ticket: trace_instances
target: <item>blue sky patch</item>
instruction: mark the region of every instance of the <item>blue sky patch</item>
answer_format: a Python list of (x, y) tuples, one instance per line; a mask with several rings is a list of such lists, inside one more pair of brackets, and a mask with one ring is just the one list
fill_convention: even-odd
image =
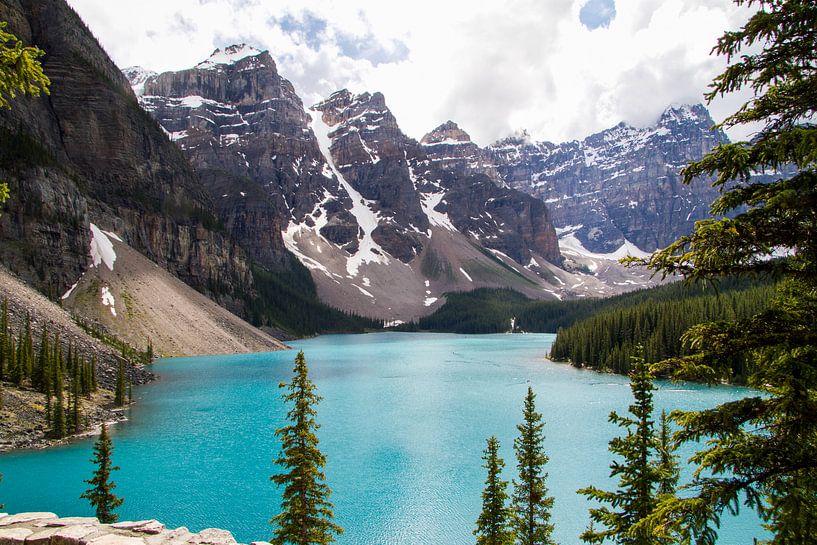
[(406, 44), (401, 41), (393, 41), (391, 47), (387, 47), (377, 41), (375, 37), (370, 34), (364, 37), (360, 37), (342, 33), (338, 33), (337, 38), (337, 43), (341, 51), (344, 55), (353, 59), (364, 59), (369, 61), (376, 66), (382, 63), (398, 62), (407, 58), (409, 54), (409, 50)]
[(615, 0), (588, 0), (583, 6), (580, 11), (579, 16), (580, 21), (590, 30), (594, 30), (601, 27), (608, 27), (610, 23), (615, 17), (616, 13), (615, 6)]
[(300, 42), (304, 43), (310, 48), (314, 50), (318, 50), (322, 42), (322, 35), (327, 26), (327, 21), (319, 17), (308, 11), (303, 11), (298, 18), (291, 14), (287, 14), (282, 17), (273, 19), (272, 23), (278, 25), (285, 32), (298, 38)]

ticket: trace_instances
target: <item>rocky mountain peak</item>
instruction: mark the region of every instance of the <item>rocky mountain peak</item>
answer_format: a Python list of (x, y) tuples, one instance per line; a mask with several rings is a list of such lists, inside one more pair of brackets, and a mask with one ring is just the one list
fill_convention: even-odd
[(196, 69), (215, 70), (219, 70), (240, 63), (244, 69), (260, 68), (269, 63), (275, 68), (274, 62), (267, 51), (263, 51), (243, 43), (228, 46), (223, 49), (217, 48), (207, 59), (196, 65)]
[(386, 126), (393, 129), (397, 127), (396, 120), (386, 105), (385, 98), (382, 93), (378, 92), (373, 93), (365, 92), (356, 95), (347, 89), (343, 89), (332, 94), (325, 100), (313, 105), (312, 109), (321, 112), (323, 121), (331, 127), (344, 123), (351, 122), (359, 128), (366, 127), (373, 131), (376, 123), (377, 127)]
[(157, 73), (139, 66), (133, 66), (122, 69), (122, 72), (128, 80), (134, 92), (138, 96), (142, 96), (144, 89), (144, 84), (148, 79), (157, 75)]
[(467, 132), (461, 129), (455, 122), (448, 120), (427, 134), (421, 139), (421, 143), (425, 145), (431, 144), (446, 143), (454, 144), (461, 143), (471, 142), (471, 139)]
[(699, 127), (708, 130), (715, 124), (707, 108), (700, 103), (692, 105), (686, 104), (670, 106), (664, 111), (658, 121), (657, 126), (662, 127), (671, 128), (685, 125), (690, 126)]
[(695, 221), (707, 216), (709, 204), (715, 196), (706, 183), (688, 187), (680, 182), (679, 170), (691, 161), (699, 159), (716, 145), (728, 141), (721, 130), (711, 130), (714, 123), (704, 105), (671, 105), (652, 126), (639, 127), (623, 122), (578, 141), (555, 144), (511, 137), (489, 147), (502, 179), (511, 186), (540, 198), (550, 205), (555, 225), (565, 233), (574, 233), (578, 242), (593, 253), (608, 254), (630, 242), (646, 252), (665, 246), (682, 234), (691, 231)]
[(532, 139), (526, 129), (519, 129), (509, 136), (498, 140), (489, 146), (489, 149), (497, 148), (518, 147), (532, 144)]

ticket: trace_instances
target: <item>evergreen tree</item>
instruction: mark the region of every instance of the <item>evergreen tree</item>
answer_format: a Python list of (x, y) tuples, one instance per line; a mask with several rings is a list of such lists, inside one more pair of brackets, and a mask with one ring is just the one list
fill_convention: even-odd
[(96, 512), (96, 516), (101, 523), (108, 524), (116, 522), (119, 516), (113, 511), (122, 504), (124, 500), (116, 496), (113, 491), (116, 487), (115, 483), (110, 480), (111, 472), (121, 469), (117, 466), (113, 466), (111, 457), (113, 449), (112, 441), (108, 435), (106, 425), (103, 423), (100, 435), (94, 445), (94, 457), (90, 460), (97, 466), (91, 479), (83, 481), (92, 486), (79, 497), (88, 500)]
[(290, 424), (276, 430), (275, 435), (281, 439), (281, 452), (274, 463), (283, 468), (284, 472), (272, 476), (271, 480), (279, 486), (284, 485), (281, 512), (269, 521), (276, 526), (271, 543), (278, 545), (289, 543), (294, 545), (325, 544), (334, 542), (334, 536), (342, 533), (343, 529), (331, 521), (334, 517), (332, 503), (328, 500), (332, 492), (324, 482), (325, 476), (323, 469), (327, 460), (318, 447), (316, 412), (315, 406), (322, 400), (316, 392), (316, 387), (308, 376), (308, 369), (302, 350), (296, 357), (293, 371), (294, 375), (290, 384), (282, 383), (278, 386), (288, 391), (282, 398), (293, 407), (286, 413)]
[(126, 396), (125, 373), (124, 363), (121, 359), (117, 368), (114, 403), (118, 407), (124, 406), (126, 402)]
[(4, 297), (2, 307), (2, 312), (0, 312), (0, 381), (5, 380), (8, 363), (8, 359), (7, 338), (9, 333), (8, 318), (8, 299)]
[(41, 333), (40, 346), (32, 378), (32, 386), (39, 391), (47, 395), (50, 395), (49, 366), (51, 354), (49, 343), (49, 336), (46, 326), (44, 325)]
[(98, 390), (98, 385), (97, 381), (96, 370), (97, 365), (96, 354), (92, 355), (92, 359), (90, 367), (90, 382), (91, 388), (90, 388), (92, 392)]
[(63, 372), (61, 366), (57, 365), (56, 379), (55, 384), (55, 401), (52, 410), (53, 414), (52, 423), (52, 435), (57, 438), (64, 438), (67, 434), (67, 428), (64, 403), (64, 393)]
[(80, 397), (81, 389), (79, 371), (79, 367), (78, 365), (74, 368), (71, 386), (71, 426), (73, 433), (79, 433), (81, 429), (80, 416)]
[[(699, 543), (715, 543), (718, 523), (725, 509), (732, 510), (742, 501), (761, 515), (773, 535), (770, 544), (812, 544), (817, 531), (817, 312), (817, 127), (817, 94), (817, 2), (802, 0), (736, 0), (737, 4), (757, 9), (739, 30), (725, 32), (713, 51), (728, 58), (728, 68), (714, 80), (707, 100), (750, 86), (753, 97), (720, 125), (727, 127), (750, 123), (763, 125), (752, 141), (721, 145), (683, 171), (685, 184), (703, 175), (717, 175), (714, 185), (722, 192), (711, 208), (715, 216), (733, 212), (733, 217), (697, 222), (694, 231), (649, 258), (648, 267), (663, 275), (680, 274), (691, 280), (707, 281), (726, 274), (749, 275), (768, 274), (783, 280), (770, 309), (749, 318), (709, 323), (692, 328), (684, 337), (693, 354), (666, 362), (663, 368), (672, 370), (679, 379), (691, 377), (718, 382), (737, 353), (753, 360), (749, 384), (765, 392), (699, 412), (689, 412), (678, 416), (680, 440), (700, 441), (706, 446), (692, 458), (699, 468), (684, 497), (664, 500), (652, 523), (657, 526), (672, 520), (685, 527)], [(796, 175), (769, 183), (753, 181), (754, 172), (780, 173), (794, 166)], [(775, 252), (781, 248), (789, 250), (782, 258)]]
[(34, 361), (34, 352), (32, 335), (30, 314), (27, 311), (25, 321), (24, 330), (21, 334), (22, 346), (21, 365), (22, 373), (25, 378), (30, 380), (32, 377)]
[(473, 533), (477, 538), (477, 545), (510, 545), (514, 543), (513, 520), (513, 513), (506, 503), (507, 497), (507, 481), (501, 480), (501, 472), (505, 462), (498, 455), (499, 441), (492, 435), (487, 441), (487, 447), (483, 453), (484, 467), (487, 471), (485, 487), (482, 493), (483, 508), (476, 522), (476, 528)]
[(14, 365), (11, 374), (11, 379), (17, 386), (21, 386), (25, 377), (24, 346), (24, 341), (22, 336), (18, 336), (17, 339), (16, 348), (14, 352)]
[(10, 108), (9, 100), (15, 98), (18, 93), (39, 96), (41, 92), (48, 94), (49, 79), (43, 74), (42, 67), (38, 59), (46, 53), (35, 47), (24, 46), (15, 35), (6, 31), (7, 22), (0, 22), (0, 108)]
[(604, 528), (599, 530), (587, 530), (579, 537), (587, 543), (602, 543), (608, 539), (615, 543), (633, 545), (656, 545), (660, 543), (673, 543), (670, 539), (658, 540), (653, 533), (653, 528), (636, 527), (637, 523), (649, 516), (656, 506), (656, 490), (661, 482), (662, 474), (655, 459), (657, 448), (652, 417), (654, 388), (648, 366), (643, 359), (635, 357), (630, 375), (630, 386), (635, 401), (629, 408), (630, 416), (620, 416), (613, 410), (608, 419), (625, 430), (626, 435), (611, 439), (608, 449), (622, 460), (612, 462), (610, 476), (619, 478), (617, 490), (605, 491), (592, 486), (581, 489), (577, 492), (606, 505), (589, 509), (591, 520)]
[[(15, 98), (18, 93), (38, 96), (42, 93), (48, 94), (50, 82), (47, 76), (43, 72), (39, 58), (46, 53), (35, 47), (26, 46), (13, 34), (6, 31), (7, 22), (0, 22), (0, 108), (10, 108), (10, 100)], [(3, 182), (0, 185), (0, 204), (4, 203), (9, 197), (9, 191), (7, 183)]]
[(546, 485), (547, 473), (543, 470), (549, 459), (544, 452), (544, 441), (542, 415), (535, 410), (535, 396), (533, 389), (529, 386), (524, 405), (523, 423), (517, 426), (520, 435), (514, 440), (514, 449), (516, 453), (519, 481), (514, 481), (513, 508), (515, 516), (514, 522), (517, 544), (522, 545), (553, 545), (554, 541), (550, 538), (555, 525), (549, 523), (554, 500), (548, 493)]
[(660, 495), (670, 495), (675, 493), (677, 484), (679, 479), (679, 470), (678, 457), (675, 453), (675, 445), (671, 436), (670, 425), (670, 418), (666, 411), (662, 411), (659, 423), (659, 430), (656, 447), (658, 456), (658, 467), (661, 473), (657, 492)]

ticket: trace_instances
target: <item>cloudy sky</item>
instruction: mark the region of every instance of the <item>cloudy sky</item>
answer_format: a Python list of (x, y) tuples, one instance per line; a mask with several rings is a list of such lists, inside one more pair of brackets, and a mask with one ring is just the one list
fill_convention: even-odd
[[(636, 126), (649, 125), (670, 104), (701, 102), (709, 81), (725, 67), (725, 60), (708, 54), (723, 30), (739, 27), (750, 13), (727, 0), (525, 0), (478, 2), (447, 0), (399, 2), (373, 0), (69, 0), (120, 67), (139, 65), (157, 71), (185, 69), (207, 58), (215, 48), (242, 42), (270, 51), (282, 75), (292, 81), (305, 103), (311, 104), (344, 87), (356, 92), (381, 91), (405, 133), (417, 138), (449, 119), (456, 121), (478, 143), (484, 145), (524, 128), (536, 139), (558, 142), (582, 137), (625, 120)], [(710, 107), (717, 121), (736, 109), (746, 96), (719, 100)], [(732, 139), (746, 137), (746, 131), (731, 131)]]

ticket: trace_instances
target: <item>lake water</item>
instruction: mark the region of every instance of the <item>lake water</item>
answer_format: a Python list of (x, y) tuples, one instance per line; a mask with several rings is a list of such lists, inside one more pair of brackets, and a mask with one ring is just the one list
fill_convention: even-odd
[[(327, 483), (333, 491), (336, 521), (347, 530), (337, 541), (341, 545), (462, 545), (475, 542), (471, 532), (480, 509), (484, 475), (481, 458), (487, 436), (497, 435), (506, 464), (504, 477), (510, 481), (514, 473), (512, 444), (528, 384), (537, 392), (537, 409), (544, 414), (550, 491), (554, 497), (555, 538), (563, 545), (579, 543), (578, 535), (587, 524), (587, 501), (574, 490), (590, 484), (606, 486), (611, 458), (606, 443), (621, 431), (606, 421), (610, 410), (626, 411), (631, 399), (627, 378), (579, 370), (543, 359), (555, 335), (503, 335), (469, 336), (438, 334), (386, 333), (382, 334), (326, 336), (290, 344), (304, 350), (312, 377), (324, 399), (318, 407), (320, 445), (327, 457)], [(268, 477), (276, 471), (271, 461), (279, 451), (273, 431), (285, 423), (285, 411), (277, 384), (290, 378), (295, 351), (263, 354), (183, 358), (161, 361), (153, 365), (161, 380), (133, 392), (138, 402), (130, 411), (130, 422), (113, 427), (116, 492), (125, 498), (120, 520), (156, 518), (170, 527), (186, 526), (194, 531), (217, 526), (231, 531), (240, 542), (270, 538), (269, 519), (279, 511), (280, 494)], [(0, 499), (8, 512), (48, 510), (63, 516), (94, 514), (80, 497), (93, 468), (90, 462), (92, 439), (57, 448), (0, 455)], [(662, 383), (656, 393), (656, 408), (700, 409), (743, 396), (745, 389)], [(750, 543), (760, 527), (756, 519), (743, 511), (740, 518), (726, 520), (719, 543)]]

